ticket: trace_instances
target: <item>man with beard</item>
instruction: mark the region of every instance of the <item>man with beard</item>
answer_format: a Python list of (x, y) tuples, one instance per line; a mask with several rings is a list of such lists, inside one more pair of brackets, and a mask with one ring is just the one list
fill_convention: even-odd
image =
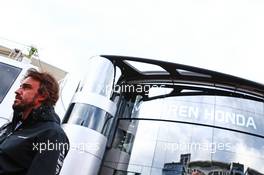
[(65, 157), (67, 154), (69, 147), (69, 142), (66, 135), (60, 126), (60, 120), (53, 108), (58, 99), (59, 87), (57, 81), (50, 74), (39, 72), (33, 69), (30, 69), (22, 81), (20, 87), (15, 92), (16, 96), (12, 107), (14, 111), (12, 121), (0, 128), (0, 175), (52, 175), (59, 174)]

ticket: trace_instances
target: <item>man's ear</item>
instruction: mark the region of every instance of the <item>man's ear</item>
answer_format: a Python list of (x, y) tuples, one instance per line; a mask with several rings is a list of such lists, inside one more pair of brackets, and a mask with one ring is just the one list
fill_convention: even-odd
[(38, 101), (41, 103), (47, 99), (48, 95), (48, 93), (44, 93), (42, 94), (38, 94)]

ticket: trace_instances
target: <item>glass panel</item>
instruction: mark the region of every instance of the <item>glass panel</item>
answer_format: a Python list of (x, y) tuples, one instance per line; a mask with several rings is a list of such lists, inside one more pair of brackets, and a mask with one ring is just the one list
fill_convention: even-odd
[(263, 114), (263, 103), (255, 101), (240, 98), (222, 97), (217, 96), (216, 99), (216, 105), (218, 106), (222, 106), (230, 108), (247, 112), (250, 112), (258, 114)]
[(9, 65), (8, 64), (0, 63), (0, 102), (1, 104), (3, 100), (6, 95), (16, 79), (20, 73), (22, 69), (20, 68)]
[(260, 135), (264, 135), (264, 117), (263, 119), (264, 114), (263, 103), (245, 99), (239, 98), (226, 97), (210, 96), (183, 96), (181, 97), (173, 97), (165, 98), (144, 102), (139, 106), (137, 107), (138, 113), (138, 118), (142, 118), (157, 119), (178, 121), (196, 123), (199, 125), (204, 124), (208, 125), (221, 127), (247, 132)]
[(213, 160), (216, 161), (227, 162), (231, 162), (243, 164), (245, 171), (249, 168), (254, 169), (260, 172), (264, 173), (264, 166), (263, 168), (264, 160), (264, 139), (262, 138), (252, 136), (240, 133), (223, 130), (215, 129), (214, 134), (214, 142), (219, 143), (224, 143), (228, 146), (227, 148), (229, 149), (218, 149), (213, 155)]
[(148, 97), (153, 97), (162, 95), (166, 95), (172, 92), (173, 90), (173, 88), (165, 88), (161, 86), (162, 87), (154, 86), (156, 87), (151, 87), (149, 90)]
[(214, 101), (215, 103), (214, 97), (184, 97), (186, 98), (180, 97), (170, 97), (168, 98), (160, 99), (144, 102), (139, 107), (138, 117), (141, 118), (149, 118), (169, 120), (200, 123), (213, 125), (214, 123)]
[[(264, 138), (254, 137), (249, 135), (222, 129), (218, 129), (211, 127), (200, 126), (170, 122), (150, 120), (137, 120), (137, 129), (134, 137), (134, 141), (131, 152), (126, 159), (108, 159), (109, 162), (115, 162), (116, 167), (122, 167), (118, 165), (127, 164), (126, 169), (120, 169), (120, 172), (133, 173), (143, 175), (199, 175), (243, 175), (247, 172), (253, 174), (257, 172), (264, 173), (263, 163), (264, 163)], [(126, 120), (121, 120), (120, 124), (128, 122)]]
[(211, 78), (211, 75), (204, 74), (191, 71), (179, 69), (176, 69), (178, 73), (180, 73), (182, 75), (189, 76), (193, 76), (202, 77)]
[(112, 63), (108, 60), (102, 57), (92, 57), (89, 61), (86, 67), (87, 72), (82, 80), (79, 85), (77, 91), (87, 93), (92, 93), (99, 94), (106, 97), (110, 98), (112, 93), (113, 86), (114, 80), (114, 67)]
[(216, 98), (215, 121), (215, 125), (218, 126), (234, 129), (261, 135), (264, 135), (264, 130), (262, 126), (264, 126), (264, 121), (263, 114), (264, 116), (263, 107), (263, 103), (257, 102), (250, 100), (237, 98), (223, 97), (218, 97)]
[(118, 149), (123, 152), (125, 152), (129, 154), (130, 154), (133, 146), (134, 139), (134, 135), (130, 133), (126, 132), (126, 131), (119, 128), (117, 130), (116, 137), (113, 143), (113, 147)]
[(139, 62), (135, 61), (126, 60), (123, 62), (127, 62), (126, 63), (131, 65), (138, 70), (142, 72), (153, 71), (159, 71), (169, 74), (166, 70), (159, 66), (154, 64), (146, 63)]
[(77, 104), (71, 104), (64, 118), (63, 123), (75, 124), (87, 127), (95, 130), (101, 133), (105, 134), (105, 132), (107, 128), (108, 121), (111, 117), (112, 116), (103, 110), (97, 107), (87, 104), (75, 103)]
[[(108, 157), (107, 162), (114, 162), (118, 170), (129, 172), (137, 173), (141, 175), (169, 175), (173, 174), (188, 175), (258, 175), (264, 174), (264, 170), (263, 166), (264, 162), (264, 117), (264, 103), (246, 99), (229, 97), (209, 96), (182, 96), (180, 97), (172, 97), (142, 102), (134, 106), (133, 111), (133, 116), (136, 116), (137, 120), (128, 119), (131, 115), (127, 115), (119, 121), (119, 127), (128, 132), (134, 137), (130, 141), (129, 152), (126, 152), (126, 159), (122, 158), (125, 151), (121, 150), (112, 155), (119, 155), (119, 158)], [(134, 125), (133, 130), (123, 127), (128, 122)]]

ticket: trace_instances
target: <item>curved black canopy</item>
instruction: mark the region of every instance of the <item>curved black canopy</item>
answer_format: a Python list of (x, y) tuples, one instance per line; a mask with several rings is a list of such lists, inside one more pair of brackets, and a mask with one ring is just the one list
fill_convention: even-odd
[[(110, 60), (114, 65), (119, 67), (122, 72), (122, 76), (120, 81), (124, 81), (129, 83), (156, 84), (167, 84), (168, 87), (173, 87), (176, 89), (169, 95), (199, 95), (203, 94), (212, 95), (217, 95), (234, 96), (257, 100), (260, 101), (264, 101), (264, 85), (262, 84), (234, 76), (218, 72), (186, 65), (156, 60), (142, 58), (121, 56), (109, 55), (101, 55), (101, 56)], [(160, 67), (164, 69), (164, 71), (150, 71), (152, 72), (141, 71), (132, 66), (129, 61), (152, 64)], [(194, 90), (187, 92), (183, 92), (183, 89)]]

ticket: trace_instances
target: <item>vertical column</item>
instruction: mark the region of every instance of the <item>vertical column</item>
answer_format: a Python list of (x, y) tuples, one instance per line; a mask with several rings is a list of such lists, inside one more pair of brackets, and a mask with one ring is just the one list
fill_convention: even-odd
[(115, 72), (113, 64), (107, 59), (100, 57), (92, 57), (87, 64), (87, 73), (84, 79), (80, 83), (72, 99), (70, 106), (67, 111), (63, 121), (63, 127), (70, 140), (70, 149), (63, 166), (61, 173), (61, 175), (69, 175), (76, 174), (80, 175), (97, 174), (100, 168), (100, 166), (105, 150), (107, 139), (104, 134), (107, 130), (108, 120), (114, 116), (116, 111), (116, 104), (110, 100), (112, 93), (112, 88), (114, 81)]

